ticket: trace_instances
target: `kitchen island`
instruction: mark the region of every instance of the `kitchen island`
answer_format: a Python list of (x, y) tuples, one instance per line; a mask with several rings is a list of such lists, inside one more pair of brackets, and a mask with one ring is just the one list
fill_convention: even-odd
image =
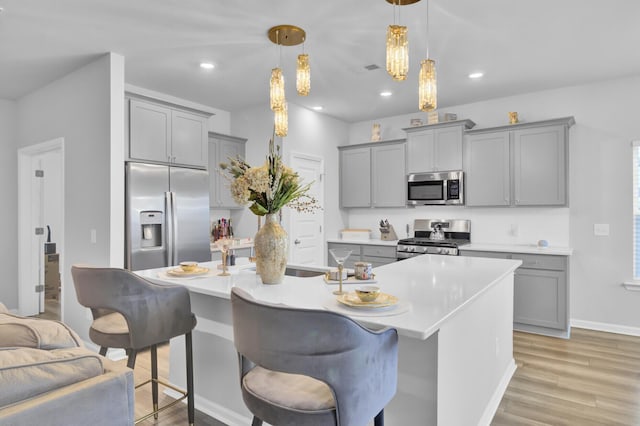
[[(515, 369), (512, 351), (513, 295), (513, 273), (522, 262), (513, 260), (424, 255), (374, 269), (377, 282), (383, 292), (398, 296), (399, 302), (395, 309), (374, 313), (348, 310), (351, 317), (369, 327), (376, 328), (387, 326), (397, 328), (399, 335), (398, 393), (385, 410), (386, 423), (392, 426), (405, 424), (460, 426), (489, 424)], [(281, 285), (264, 285), (251, 269), (241, 269), (226, 277), (208, 276), (195, 279), (168, 279), (163, 268), (136, 272), (141, 276), (163, 283), (180, 283), (190, 289), (192, 309), (199, 319), (193, 334), (195, 375), (196, 407), (230, 425), (249, 425), (251, 417), (241, 398), (236, 353), (233, 345), (230, 298), (231, 286), (242, 287), (258, 300), (304, 308), (328, 309), (345, 312), (332, 295), (335, 285), (326, 284), (322, 276), (306, 278), (286, 276)], [(171, 340), (170, 382), (184, 387), (184, 343), (181, 337)], [(216, 270), (216, 262), (202, 264)], [(355, 284), (346, 284), (344, 289), (351, 290)]]

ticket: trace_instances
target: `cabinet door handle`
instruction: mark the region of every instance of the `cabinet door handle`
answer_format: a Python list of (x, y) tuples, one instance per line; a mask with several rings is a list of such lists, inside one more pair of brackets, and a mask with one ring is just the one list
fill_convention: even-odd
[(299, 239), (297, 239), (294, 241), (294, 245), (295, 244), (297, 245), (301, 243)]

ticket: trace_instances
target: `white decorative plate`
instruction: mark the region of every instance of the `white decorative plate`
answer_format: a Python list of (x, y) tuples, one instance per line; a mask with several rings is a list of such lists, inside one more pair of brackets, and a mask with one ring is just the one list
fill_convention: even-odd
[(398, 298), (392, 295), (384, 293), (380, 293), (378, 297), (373, 301), (369, 302), (365, 302), (361, 301), (355, 292), (350, 292), (345, 294), (337, 296), (336, 299), (339, 302), (350, 307), (355, 308), (360, 308), (371, 309), (388, 307), (394, 305), (398, 302)]
[(203, 267), (198, 267), (193, 271), (187, 272), (180, 268), (171, 269), (166, 271), (168, 275), (176, 277), (191, 277), (196, 276), (203, 275), (209, 272), (209, 268)]

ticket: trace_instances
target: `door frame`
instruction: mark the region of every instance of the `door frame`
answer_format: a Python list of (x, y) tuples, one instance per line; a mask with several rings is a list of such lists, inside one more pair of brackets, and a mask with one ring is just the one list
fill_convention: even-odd
[[(31, 200), (31, 187), (32, 183), (31, 164), (33, 157), (51, 151), (59, 151), (59, 164), (61, 180), (60, 187), (61, 192), (60, 196), (62, 200), (60, 216), (62, 220), (57, 241), (57, 249), (60, 254), (59, 261), (62, 272), (64, 263), (64, 240), (65, 232), (64, 228), (65, 170), (64, 161), (65, 155), (64, 138), (60, 137), (19, 149), (17, 154), (18, 160), (18, 308), (21, 315), (32, 314), (33, 299), (39, 299), (39, 294), (33, 291), (33, 283), (29, 283), (29, 274), (26, 273), (32, 264), (34, 255), (39, 255), (30, 251), (33, 228), (31, 221), (31, 215), (33, 207)], [(60, 320), (64, 320), (64, 274), (61, 273)], [(44, 266), (43, 264), (39, 274), (43, 286), (44, 284)]]
[[(320, 196), (320, 200), (318, 200), (322, 209), (324, 209), (325, 194), (325, 162), (324, 157), (295, 151), (292, 151), (289, 156), (288, 161), (289, 166), (293, 166), (294, 158), (299, 158), (313, 161), (317, 161), (320, 165), (321, 179), (319, 188)], [(289, 208), (284, 216), (285, 228), (289, 230), (289, 250), (288, 257), (290, 260), (293, 256), (293, 247), (294, 243), (292, 239), (293, 237), (292, 226), (291, 209)], [(321, 237), (321, 242), (324, 246), (322, 253), (322, 265), (326, 265), (326, 254), (327, 254), (325, 238), (324, 239), (326, 225), (325, 227), (326, 218), (324, 216), (324, 210), (323, 211), (323, 215)]]

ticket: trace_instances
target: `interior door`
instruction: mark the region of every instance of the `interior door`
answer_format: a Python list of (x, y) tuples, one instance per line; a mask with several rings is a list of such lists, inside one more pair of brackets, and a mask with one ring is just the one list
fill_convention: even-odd
[(44, 173), (41, 155), (38, 155), (31, 158), (32, 181), (31, 182), (31, 221), (34, 231), (31, 237), (31, 255), (30, 280), (36, 292), (36, 296), (28, 304), (31, 315), (41, 313), (45, 311), (44, 288), (44, 249), (45, 235), (44, 212)]
[[(291, 226), (289, 247), (291, 263), (298, 264), (307, 264), (322, 265), (326, 264), (324, 244), (324, 210), (319, 210), (309, 213), (302, 213), (291, 209), (290, 222)], [(323, 159), (316, 157), (293, 153), (291, 159), (291, 168), (298, 173), (302, 182), (307, 183), (313, 182), (309, 194), (317, 199), (320, 206), (324, 206), (324, 184), (322, 179), (324, 172)]]

